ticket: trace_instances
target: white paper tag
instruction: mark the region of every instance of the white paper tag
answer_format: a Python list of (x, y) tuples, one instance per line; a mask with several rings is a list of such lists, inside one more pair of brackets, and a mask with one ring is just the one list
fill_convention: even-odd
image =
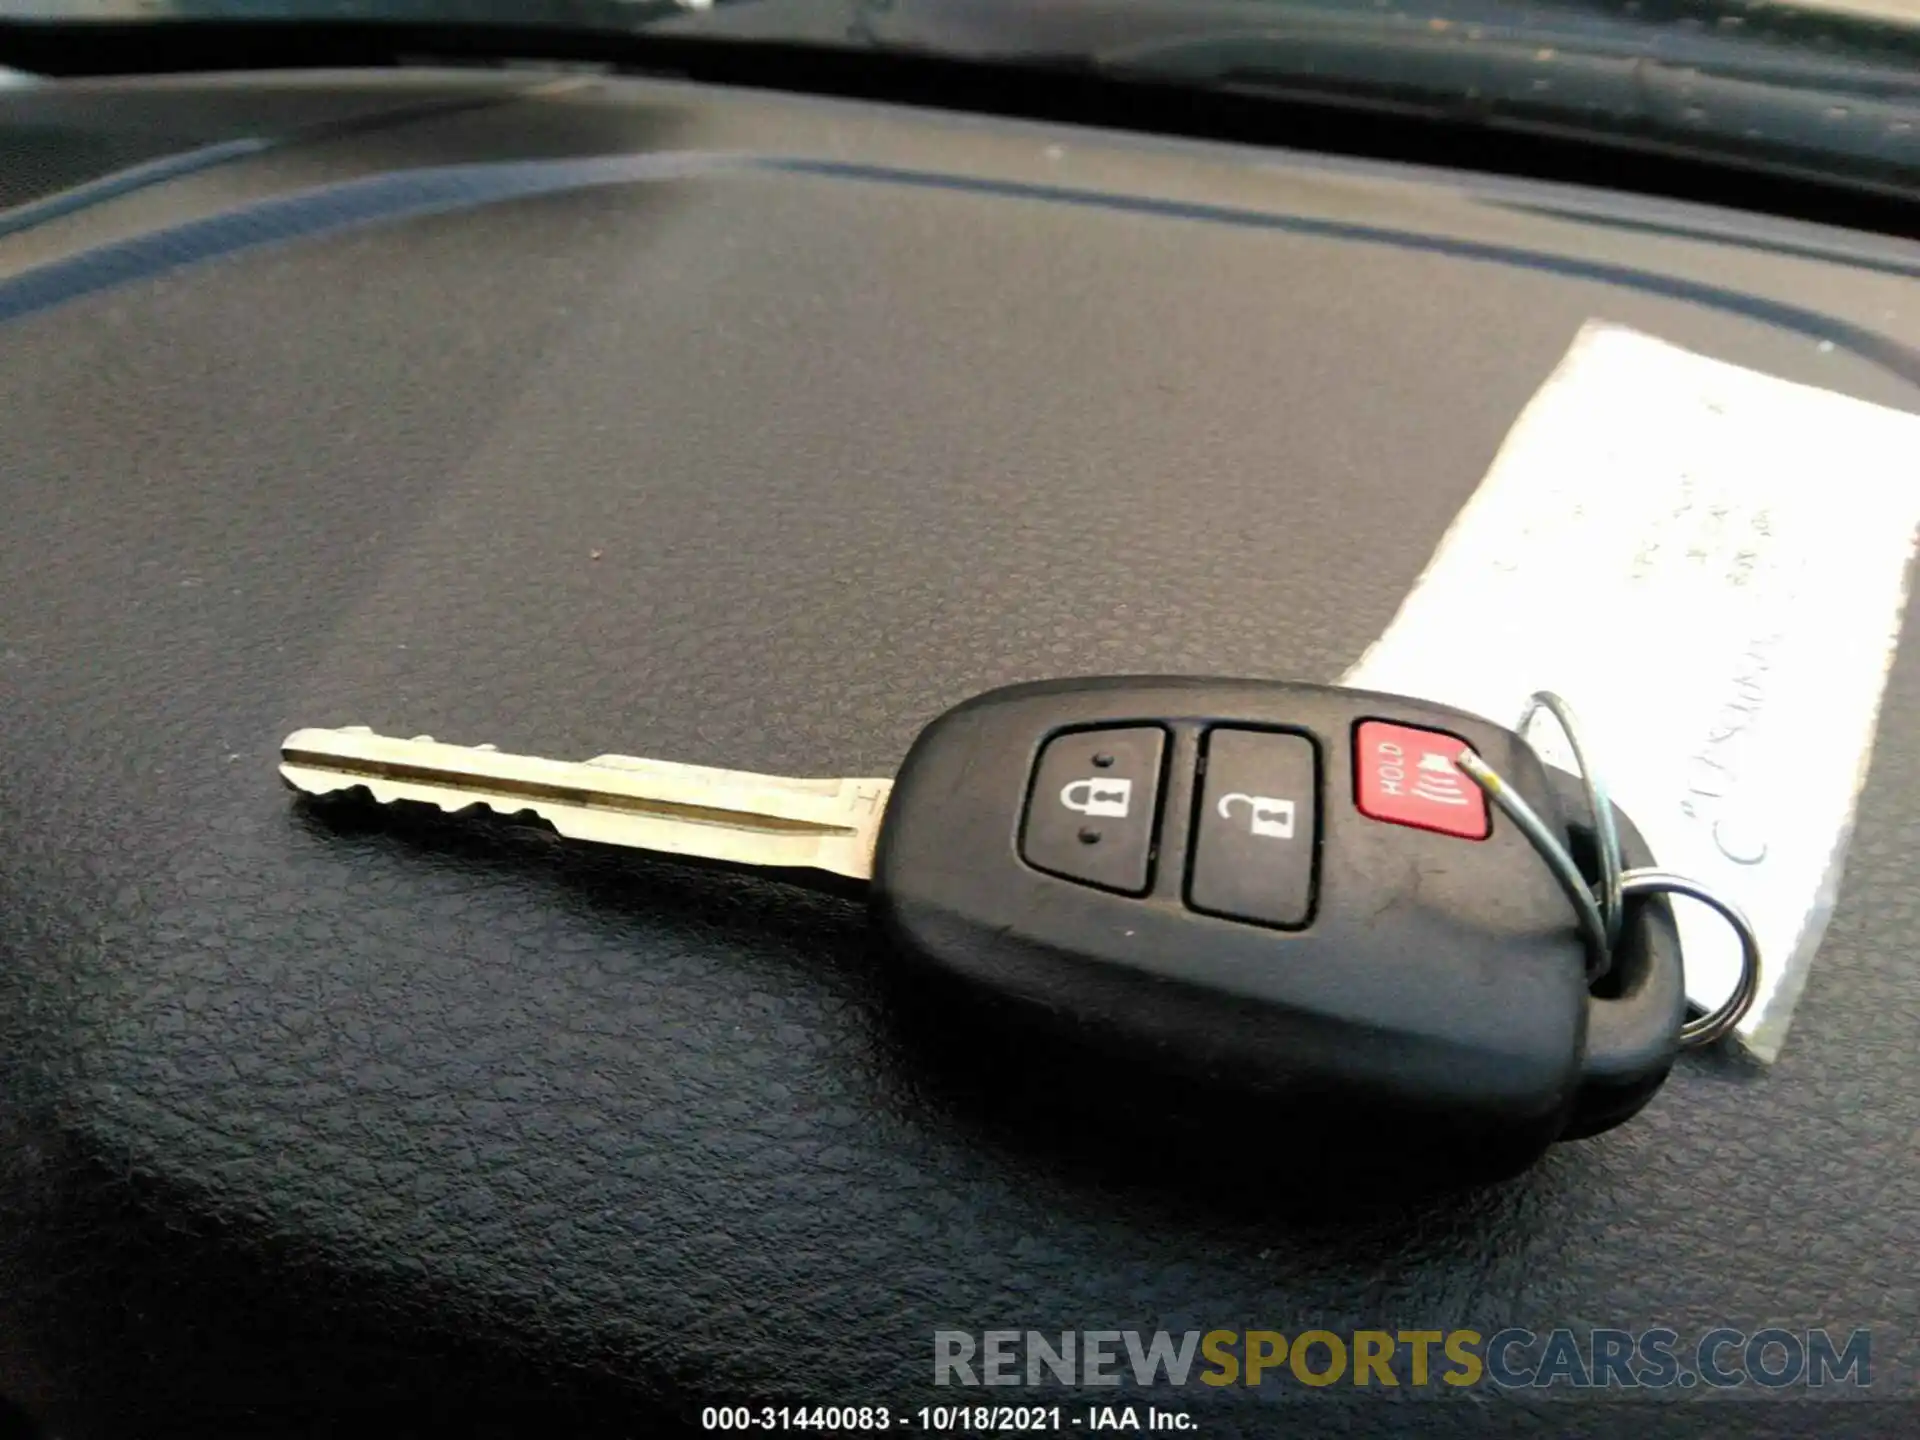
[[(1828, 917), (1899, 631), (1920, 508), (1920, 417), (1717, 362), (1626, 329), (1590, 323), (1515, 425), (1482, 485), (1459, 515), (1390, 627), (1341, 683), (1446, 702), (1511, 726), (1535, 690), (1556, 690), (1573, 705), (1614, 798), (1638, 825), (1661, 866), (1707, 883), (1746, 910), (1763, 944), (1760, 992), (1738, 1034), (1761, 1059), (1773, 1060)], [(1712, 1007), (1732, 992), (1740, 949), (1724, 922), (1695, 902), (1676, 900), (1690, 998)], [(1550, 718), (1540, 717), (1530, 734), (1549, 763), (1574, 768)]]

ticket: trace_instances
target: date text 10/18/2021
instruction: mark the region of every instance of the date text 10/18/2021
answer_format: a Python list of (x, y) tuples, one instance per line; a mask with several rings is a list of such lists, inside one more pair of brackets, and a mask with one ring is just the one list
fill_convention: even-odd
[(1194, 1417), (1182, 1411), (1152, 1405), (1023, 1405), (959, 1404), (915, 1408), (879, 1406), (708, 1406), (702, 1412), (702, 1428), (709, 1431), (765, 1431), (788, 1430), (826, 1434), (893, 1431), (961, 1434), (1084, 1431), (1190, 1432), (1199, 1429)]

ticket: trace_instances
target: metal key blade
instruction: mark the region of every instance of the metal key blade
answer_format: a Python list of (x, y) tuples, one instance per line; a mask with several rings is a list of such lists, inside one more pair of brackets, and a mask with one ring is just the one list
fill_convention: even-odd
[(281, 774), (295, 788), (315, 795), (362, 787), (382, 803), (404, 800), (433, 804), (452, 813), (480, 804), (506, 816), (531, 811), (569, 838), (757, 866), (814, 868), (857, 879), (870, 878), (874, 848), (892, 782), (881, 778), (795, 779), (616, 755), (580, 762), (564, 762), (437, 742), (428, 737), (398, 739), (353, 728), (297, 730), (283, 741)]

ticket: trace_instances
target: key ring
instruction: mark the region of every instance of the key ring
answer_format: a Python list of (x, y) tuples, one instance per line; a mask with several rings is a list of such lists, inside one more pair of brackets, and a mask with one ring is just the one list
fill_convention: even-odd
[(1749, 919), (1739, 907), (1701, 883), (1681, 876), (1648, 867), (1625, 871), (1620, 880), (1623, 896), (1671, 893), (1689, 896), (1709, 906), (1725, 919), (1741, 942), (1742, 956), (1741, 972), (1732, 993), (1713, 1011), (1700, 1014), (1683, 1025), (1680, 1033), (1681, 1045), (1691, 1048), (1711, 1044), (1732, 1032), (1750, 1008), (1757, 994), (1761, 959), (1760, 941)]
[(1593, 822), (1599, 870), (1599, 906), (1604, 928), (1606, 950), (1609, 956), (1618, 945), (1623, 920), (1622, 855), (1609, 794), (1599, 771), (1588, 764), (1581, 738), (1581, 727), (1571, 707), (1557, 693), (1542, 690), (1533, 695), (1515, 727), (1524, 738), (1529, 722), (1544, 708), (1560, 726), (1582, 780), (1586, 803)]
[(1470, 748), (1463, 749), (1454, 762), (1522, 832), (1545, 861), (1573, 905), (1588, 952), (1587, 978), (1590, 985), (1610, 968), (1623, 920), (1625, 901), (1630, 895), (1681, 894), (1710, 906), (1734, 929), (1742, 948), (1741, 972), (1732, 993), (1716, 1009), (1696, 1015), (1681, 1026), (1680, 1043), (1688, 1049), (1714, 1043), (1733, 1031), (1757, 997), (1762, 953), (1756, 930), (1740, 908), (1699, 881), (1653, 868), (1624, 869), (1609, 794), (1585, 756), (1577, 721), (1570, 706), (1551, 690), (1534, 693), (1518, 724), (1521, 731), (1538, 711), (1545, 708), (1561, 726), (1580, 771), (1585, 797), (1592, 813), (1601, 874), (1599, 897), (1594, 894), (1564, 844), (1518, 793)]
[(1564, 844), (1519, 794), (1513, 791), (1499, 774), (1470, 749), (1463, 749), (1455, 758), (1456, 767), (1468, 775), (1525, 835), (1551, 870), (1574, 907), (1588, 952), (1587, 980), (1590, 985), (1610, 970), (1613, 947), (1607, 939), (1607, 928), (1599, 905)]

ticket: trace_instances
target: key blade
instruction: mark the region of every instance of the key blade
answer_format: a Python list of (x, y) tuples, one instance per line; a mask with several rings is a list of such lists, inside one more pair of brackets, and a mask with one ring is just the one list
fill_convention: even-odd
[(434, 741), (427, 737), (396, 739), (358, 728), (297, 730), (283, 742), (280, 772), (289, 785), (316, 796), (360, 787), (384, 804), (402, 800), (432, 804), (452, 814), (480, 805), (507, 816), (531, 811), (568, 838), (758, 866), (814, 868), (858, 879), (870, 878), (875, 843), (892, 782), (881, 778), (795, 779), (622, 756), (602, 756), (588, 762), (564, 762)]
[(839, 787), (853, 782), (836, 778), (807, 778), (781, 777), (616, 754), (595, 756), (583, 764), (646, 774), (672, 774), (688, 779), (701, 779), (713, 783), (736, 783), (744, 785), (775, 785), (795, 791), (828, 794), (837, 793)]

